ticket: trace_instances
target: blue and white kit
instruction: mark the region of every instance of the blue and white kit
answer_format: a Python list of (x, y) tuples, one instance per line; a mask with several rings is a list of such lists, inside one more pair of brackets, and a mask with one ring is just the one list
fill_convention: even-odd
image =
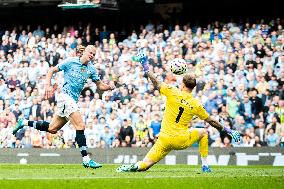
[(64, 83), (57, 97), (57, 110), (56, 114), (60, 116), (61, 117), (69, 117), (70, 114), (79, 110), (77, 103), (81, 93), (88, 78), (91, 78), (93, 82), (96, 82), (100, 80), (98, 76), (97, 72), (93, 64), (90, 62), (86, 65), (81, 63), (79, 57), (70, 57), (72, 58), (68, 58), (59, 64), (57, 66), (59, 70), (64, 72), (63, 79), (64, 77)]

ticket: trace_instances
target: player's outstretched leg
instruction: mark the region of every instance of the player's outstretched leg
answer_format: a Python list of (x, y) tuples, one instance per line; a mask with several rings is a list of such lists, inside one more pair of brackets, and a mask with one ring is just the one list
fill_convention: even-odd
[(48, 131), (49, 126), (49, 122), (43, 121), (31, 121), (21, 118), (20, 118), (17, 123), (15, 129), (13, 131), (14, 136), (20, 129), (21, 129), (25, 126), (28, 126), (33, 127), (38, 130), (43, 131)]
[(57, 115), (56, 114), (51, 122), (51, 123), (44, 121), (30, 121), (23, 118), (20, 118), (17, 123), (15, 128), (13, 131), (14, 136), (20, 129), (21, 129), (25, 126), (33, 127), (33, 128), (41, 131), (45, 131), (54, 134), (64, 126), (67, 122), (68, 121), (64, 118)]
[(134, 172), (145, 171), (149, 169), (153, 164), (156, 164), (153, 161), (149, 160), (146, 159), (146, 158), (142, 161), (140, 161), (134, 164), (126, 165), (122, 165), (115, 170), (118, 172)]
[(199, 142), (199, 149), (201, 157), (202, 165), (202, 172), (206, 173), (211, 172), (211, 170), (209, 166), (207, 161), (208, 151), (208, 132), (207, 134), (206, 130), (202, 129), (202, 130), (198, 132), (201, 132), (201, 136)]
[(163, 146), (162, 141), (165, 141), (161, 135), (160, 137), (156, 142), (154, 145), (147, 154), (143, 160), (144, 161), (140, 161), (134, 164), (128, 165), (123, 165), (117, 168), (116, 171), (119, 172), (130, 172), (145, 171), (147, 170), (166, 156), (171, 150), (171, 149), (166, 147), (165, 142)]

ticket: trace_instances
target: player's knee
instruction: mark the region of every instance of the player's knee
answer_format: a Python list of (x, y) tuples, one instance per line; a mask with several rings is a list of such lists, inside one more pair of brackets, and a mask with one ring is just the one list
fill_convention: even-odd
[(79, 122), (78, 124), (77, 122), (75, 126), (74, 124), (75, 129), (78, 130), (85, 130), (85, 124), (83, 122)]
[(77, 130), (85, 130), (85, 125), (83, 124), (79, 124), (76, 129)]
[(200, 132), (200, 137), (203, 137), (209, 134), (207, 132), (205, 129), (201, 129)]
[(57, 132), (57, 130), (55, 129), (48, 129), (48, 132), (52, 134), (56, 134)]

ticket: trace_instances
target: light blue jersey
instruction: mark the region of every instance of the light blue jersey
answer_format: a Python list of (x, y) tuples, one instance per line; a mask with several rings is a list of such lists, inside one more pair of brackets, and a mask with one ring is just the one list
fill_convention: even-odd
[(100, 79), (94, 66), (90, 62), (86, 65), (82, 64), (79, 57), (70, 57), (72, 58), (68, 58), (59, 64), (57, 66), (59, 70), (60, 71), (64, 71), (64, 83), (62, 87), (61, 92), (65, 93), (71, 97), (77, 102), (85, 84), (88, 78), (91, 78), (93, 82), (99, 81)]

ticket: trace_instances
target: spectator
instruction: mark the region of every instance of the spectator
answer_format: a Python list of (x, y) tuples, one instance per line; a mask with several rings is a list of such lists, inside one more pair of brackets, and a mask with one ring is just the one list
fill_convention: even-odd
[(251, 99), (252, 105), (252, 118), (255, 119), (259, 116), (259, 113), (263, 111), (263, 106), (261, 100), (257, 95), (257, 93), (258, 93), (256, 89), (255, 89), (251, 91), (251, 96), (252, 94), (250, 101)]
[(257, 123), (255, 132), (256, 136), (258, 136), (260, 141), (262, 142), (266, 141), (264, 140), (266, 135), (264, 122), (262, 120), (258, 120), (258, 125)]
[(119, 134), (120, 140), (121, 141), (125, 141), (126, 136), (129, 136), (130, 137), (130, 141), (132, 141), (134, 134), (132, 126), (130, 124), (130, 120), (124, 119), (123, 122), (122, 126), (121, 126)]
[(271, 127), (268, 131), (268, 134), (266, 136), (266, 141), (268, 146), (273, 147), (277, 146), (279, 143), (279, 136), (276, 134), (275, 134), (273, 129)]
[(246, 93), (243, 97), (244, 99), (243, 103), (240, 103), (238, 111), (238, 113), (244, 117), (245, 119), (246, 125), (251, 124), (252, 124), (252, 104), (250, 100), (249, 102), (249, 97)]
[(260, 136), (255, 136), (255, 142), (253, 146), (256, 147), (261, 147), (266, 146), (265, 142), (261, 141), (259, 137)]
[(150, 138), (156, 137), (157, 138), (160, 132), (161, 127), (161, 123), (160, 118), (158, 114), (155, 114), (154, 119), (151, 123), (150, 126), (150, 134), (151, 132), (150, 137), (151, 135), (154, 136)]

